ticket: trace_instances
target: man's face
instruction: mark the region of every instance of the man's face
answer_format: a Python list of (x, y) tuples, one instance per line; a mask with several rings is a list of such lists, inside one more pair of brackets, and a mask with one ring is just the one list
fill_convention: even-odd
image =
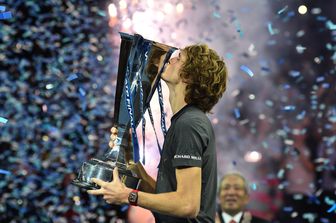
[(245, 189), (244, 181), (239, 177), (234, 175), (230, 175), (225, 178), (221, 183), (221, 187), (219, 196), (222, 210), (232, 216), (233, 216), (243, 210), (247, 204), (249, 200), (249, 196)]
[(180, 50), (175, 50), (177, 51), (174, 51), (169, 60), (168, 64), (166, 64), (166, 67), (163, 73), (161, 78), (168, 83), (176, 84), (180, 82), (181, 81), (180, 74), (180, 70), (183, 65), (185, 58), (184, 52)]

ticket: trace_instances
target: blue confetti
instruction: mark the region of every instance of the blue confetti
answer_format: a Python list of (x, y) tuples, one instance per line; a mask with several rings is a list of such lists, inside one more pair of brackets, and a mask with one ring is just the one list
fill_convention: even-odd
[(330, 86), (330, 84), (328, 83), (323, 83), (322, 86), (322, 88), (329, 88)]
[(236, 108), (235, 107), (234, 112), (236, 119), (239, 119), (240, 117), (240, 112), (238, 108)]
[(6, 170), (0, 169), (0, 174), (9, 175), (11, 174), (11, 172)]
[(318, 82), (322, 82), (326, 79), (322, 76), (318, 77), (317, 76), (316, 82), (320, 83)]
[(306, 111), (303, 111), (295, 117), (299, 120), (305, 119), (304, 118), (306, 114)]
[(272, 23), (270, 22), (269, 21), (267, 25), (268, 29), (268, 30), (271, 35), (275, 35), (276, 34), (272, 27)]
[(240, 35), (240, 37), (243, 37), (244, 34), (241, 28), (240, 24), (238, 20), (236, 20), (235, 19), (234, 24), (236, 28), (236, 30)]
[(283, 13), (283, 12), (287, 10), (288, 6), (287, 4), (286, 6), (277, 12), (278, 15), (279, 13), (279, 15)]
[(257, 184), (255, 183), (251, 183), (250, 188), (251, 186), (251, 189), (255, 191), (257, 188)]
[(81, 96), (85, 96), (86, 94), (85, 90), (83, 88), (79, 88), (79, 92)]
[(282, 110), (287, 111), (292, 111), (296, 109), (296, 106), (294, 105), (287, 105), (283, 107)]
[(12, 13), (10, 12), (3, 12), (1, 13), (0, 14), (0, 20), (4, 20), (12, 18)]
[(241, 65), (240, 68), (241, 70), (245, 72), (251, 77), (255, 76), (254, 75), (252, 71), (246, 66), (245, 65)]
[(233, 54), (231, 53), (226, 53), (226, 58), (228, 59), (232, 59), (233, 58)]
[(2, 123), (6, 124), (8, 121), (6, 118), (0, 117), (0, 123)]
[(221, 18), (221, 16), (219, 12), (213, 12), (213, 17), (217, 18)]
[(335, 202), (332, 206), (332, 208), (331, 206), (329, 210), (326, 211), (329, 213), (330, 213), (336, 210), (336, 204)]
[(78, 78), (77, 74), (72, 74), (66, 79), (69, 81), (71, 81)]
[(328, 19), (324, 16), (317, 16), (316, 20), (317, 19), (319, 21), (325, 21)]
[(129, 207), (129, 205), (124, 205), (120, 207), (120, 210), (123, 212), (127, 211)]
[(286, 206), (282, 209), (286, 212), (292, 212), (293, 211), (293, 207), (289, 206)]
[(331, 30), (336, 30), (336, 26), (335, 23), (334, 25), (332, 21), (328, 20), (326, 23), (327, 28)]
[(289, 75), (292, 77), (297, 77), (301, 75), (300, 71), (292, 70), (290, 72), (289, 70)]

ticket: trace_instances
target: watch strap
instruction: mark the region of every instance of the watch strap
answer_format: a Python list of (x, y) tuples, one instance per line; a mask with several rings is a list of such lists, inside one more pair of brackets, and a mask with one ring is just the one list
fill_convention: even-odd
[(138, 190), (134, 190), (136, 189), (133, 190), (129, 193), (128, 200), (130, 204), (130, 205), (137, 206), (138, 200)]

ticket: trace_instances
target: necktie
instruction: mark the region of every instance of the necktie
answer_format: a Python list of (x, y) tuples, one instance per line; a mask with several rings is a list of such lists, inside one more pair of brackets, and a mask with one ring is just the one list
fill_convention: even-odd
[(228, 223), (236, 223), (236, 221), (232, 220)]

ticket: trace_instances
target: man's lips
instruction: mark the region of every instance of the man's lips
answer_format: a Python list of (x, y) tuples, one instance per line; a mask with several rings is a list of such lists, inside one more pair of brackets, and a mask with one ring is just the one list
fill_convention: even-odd
[(231, 202), (229, 203), (237, 202), (237, 199), (232, 198), (229, 198), (225, 199), (225, 202)]

